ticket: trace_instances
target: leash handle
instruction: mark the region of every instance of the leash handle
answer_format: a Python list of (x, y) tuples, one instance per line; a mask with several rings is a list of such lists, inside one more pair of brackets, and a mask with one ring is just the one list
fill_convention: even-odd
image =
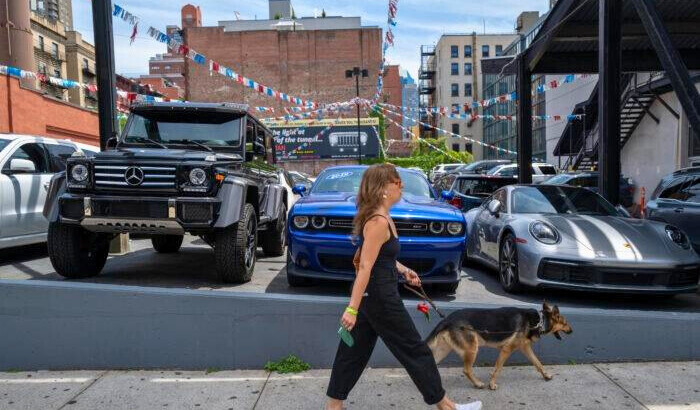
[(427, 295), (424, 290), (422, 286), (417, 287), (420, 291), (420, 292), (409, 285), (404, 283), (404, 288), (412, 292), (418, 296), (422, 299), (428, 302), (431, 306), (438, 314), (441, 318), (445, 318), (445, 316), (438, 308), (432, 300)]

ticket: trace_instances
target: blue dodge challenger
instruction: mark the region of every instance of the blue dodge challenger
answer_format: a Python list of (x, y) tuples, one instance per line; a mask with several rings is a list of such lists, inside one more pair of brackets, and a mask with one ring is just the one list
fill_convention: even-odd
[[(309, 191), (303, 186), (294, 186), (294, 192), (303, 195), (289, 211), (287, 262), (287, 276), (290, 286), (308, 285), (314, 279), (324, 279), (352, 281), (355, 275), (352, 261), (356, 248), (352, 236), (353, 218), (356, 212), (356, 195), (366, 166), (340, 166), (328, 168), (321, 173)], [(401, 245), (400, 262), (418, 273), (423, 283), (434, 284), (443, 290), (454, 291), (459, 283), (462, 258), (465, 248), (466, 231), (464, 215), (454, 207), (438, 201), (435, 192), (423, 175), (415, 171), (399, 168), (399, 173), (404, 184), (403, 199), (391, 209), (390, 214), (396, 225)]]

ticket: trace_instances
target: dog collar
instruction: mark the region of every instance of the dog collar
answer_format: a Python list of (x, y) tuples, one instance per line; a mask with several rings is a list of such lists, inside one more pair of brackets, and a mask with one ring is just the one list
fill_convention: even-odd
[(537, 328), (540, 332), (541, 334), (545, 334), (547, 331), (547, 323), (548, 321), (546, 316), (543, 311), (538, 311), (540, 318)]

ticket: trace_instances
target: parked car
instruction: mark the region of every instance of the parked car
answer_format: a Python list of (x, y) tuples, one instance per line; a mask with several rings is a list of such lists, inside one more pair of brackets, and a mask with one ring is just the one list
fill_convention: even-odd
[[(584, 172), (582, 173), (566, 173), (556, 175), (544, 181), (548, 184), (557, 184), (574, 186), (587, 188), (597, 193), (599, 192), (598, 182), (599, 176), (599, 172)], [(631, 208), (634, 204), (634, 196), (636, 188), (631, 178), (620, 176), (620, 189), (619, 193), (620, 197), (620, 204), (626, 208)]]
[(250, 281), (255, 264), (259, 237), (265, 255), (279, 256), (284, 253), (288, 201), (284, 186), (278, 182), (272, 132), (249, 114), (247, 105), (202, 103), (148, 103), (133, 106), (121, 138), (109, 142), (112, 149), (97, 154), (94, 158), (75, 156), (68, 159), (67, 172), (52, 179), (45, 215), (49, 219), (48, 246), (50, 259), (57, 273), (68, 278), (83, 278), (98, 275), (105, 264), (110, 240), (120, 233), (127, 232), (151, 235), (155, 250), (162, 253), (178, 252), (186, 232), (198, 236), (213, 247), (217, 274), (222, 281), (239, 283)]
[(439, 178), (445, 174), (454, 170), (460, 166), (465, 164), (458, 163), (454, 164), (441, 164), (436, 166), (430, 171), (429, 176), (430, 181), (434, 181)]
[[(51, 179), (54, 174), (65, 170), (66, 159), (81, 149), (77, 144), (67, 140), (57, 140), (52, 138), (13, 134), (0, 134), (0, 200), (0, 248), (4, 248), (45, 242), (48, 228), (48, 223), (42, 213)], [(89, 147), (99, 152), (99, 148), (83, 145), (85, 151)]]
[(309, 185), (315, 181), (315, 178), (312, 176), (303, 172), (297, 171), (288, 171), (290, 175), (294, 181), (300, 181), (299, 183), (307, 184), (308, 183)]
[[(557, 174), (557, 170), (553, 165), (545, 163), (532, 163), (532, 183), (541, 183)], [(507, 164), (505, 165), (501, 165), (494, 168), (487, 172), (488, 175), (497, 175), (507, 177), (518, 177), (518, 164)]]
[(653, 193), (646, 207), (645, 218), (664, 222), (681, 227), (689, 236), (695, 250), (700, 254), (700, 166), (677, 171), (663, 178)]
[[(366, 166), (338, 166), (325, 169), (318, 177), (310, 191), (306, 192), (303, 184), (294, 188), (305, 195), (290, 209), (288, 224), (287, 277), (290, 286), (301, 286), (311, 283), (311, 279), (326, 279), (346, 281), (354, 281), (355, 274), (352, 261), (356, 248), (351, 235), (356, 208), (355, 199)], [(417, 172), (399, 168), (399, 173), (404, 184), (403, 198), (391, 210), (390, 214), (394, 220), (401, 245), (400, 262), (416, 271), (425, 284), (435, 284), (448, 291), (454, 291), (459, 284), (461, 264), (465, 244), (464, 215), (450, 205), (437, 201), (436, 195), (425, 178)]]
[(407, 169), (418, 172), (420, 174), (427, 179), (428, 179), (428, 177), (426, 173), (424, 172), (422, 168), (415, 166), (413, 167), (408, 167)]
[(300, 198), (300, 195), (294, 193), (293, 187), (298, 184), (297, 183), (291, 173), (281, 168), (277, 169), (277, 179), (278, 183), (284, 187), (286, 192), (286, 202), (289, 208)]
[(516, 292), (524, 286), (552, 287), (585, 290), (617, 292), (671, 294), (697, 291), (700, 272), (700, 257), (693, 250), (686, 234), (678, 227), (667, 223), (623, 217), (621, 212), (599, 195), (585, 188), (541, 184), (537, 185), (513, 185), (499, 189), (481, 206), (470, 211), (465, 215), (468, 223), (467, 257), (485, 264), (498, 271), (502, 287), (509, 292)]
[(448, 174), (442, 178), (435, 186), (436, 191), (440, 193), (443, 200), (464, 212), (479, 206), (496, 190), (505, 186), (517, 183), (517, 179), (513, 177), (507, 177), (491, 175), (471, 174)]
[(481, 160), (466, 164), (461, 165), (452, 171), (450, 173), (461, 173), (482, 174), (486, 173), (497, 166), (510, 164), (513, 162), (510, 160)]

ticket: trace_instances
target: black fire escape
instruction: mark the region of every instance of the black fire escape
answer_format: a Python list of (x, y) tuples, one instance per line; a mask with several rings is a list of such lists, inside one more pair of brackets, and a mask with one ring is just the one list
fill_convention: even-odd
[[(435, 45), (423, 45), (421, 48), (421, 65), (419, 71), (419, 83), (420, 109), (431, 107), (435, 100), (434, 95), (436, 88), (436, 82)], [(422, 109), (419, 116), (421, 122), (427, 123), (436, 126), (435, 116), (428, 114)], [(421, 136), (426, 137), (433, 135), (433, 129), (425, 126), (420, 126)]]

